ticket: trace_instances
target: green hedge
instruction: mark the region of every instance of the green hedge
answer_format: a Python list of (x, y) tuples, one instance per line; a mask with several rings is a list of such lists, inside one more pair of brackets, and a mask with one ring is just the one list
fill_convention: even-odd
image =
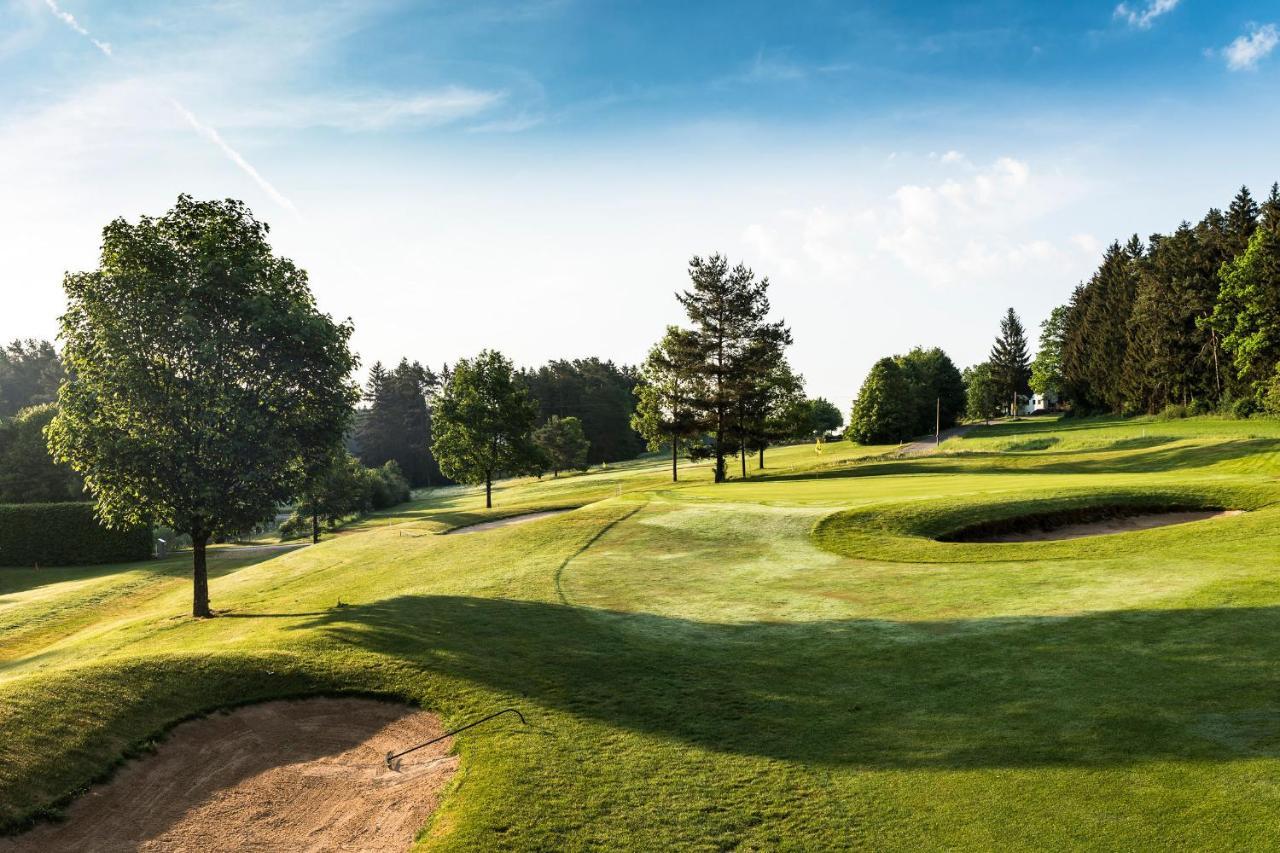
[(93, 504), (85, 502), (31, 504), (0, 504), (0, 566), (67, 565), (81, 565), (145, 560), (152, 556), (152, 535), (149, 527), (120, 531), (106, 529), (94, 517)]

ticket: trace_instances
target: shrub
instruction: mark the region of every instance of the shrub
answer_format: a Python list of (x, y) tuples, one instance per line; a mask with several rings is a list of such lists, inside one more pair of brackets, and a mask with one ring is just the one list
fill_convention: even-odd
[(1213, 410), (1207, 401), (1193, 398), (1187, 409), (1187, 416), (1202, 416), (1208, 414)]
[(1188, 415), (1188, 408), (1180, 404), (1168, 404), (1161, 412), (1157, 414), (1155, 420), (1160, 421), (1168, 421), (1186, 418)]
[(149, 527), (121, 531), (106, 529), (95, 517), (93, 504), (85, 502), (65, 502), (34, 504), (0, 504), (0, 566), (81, 565), (147, 560), (152, 555), (152, 533)]

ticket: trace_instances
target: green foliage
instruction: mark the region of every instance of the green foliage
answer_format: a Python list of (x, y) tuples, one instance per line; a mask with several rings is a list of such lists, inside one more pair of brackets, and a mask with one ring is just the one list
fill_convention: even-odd
[(139, 526), (122, 529), (108, 529), (95, 517), (92, 503), (74, 502), (14, 504), (0, 504), (0, 566), (17, 566), (86, 565), (145, 560), (152, 554), (151, 527)]
[(901, 367), (893, 357), (885, 357), (876, 362), (865, 380), (853, 405), (847, 435), (852, 441), (862, 444), (883, 444), (901, 441), (911, 437), (910, 430), (913, 411), (910, 401), (908, 381)]
[(158, 218), (142, 217), (136, 225), (119, 218), (104, 229), (100, 269), (67, 275), (64, 284), (69, 304), (60, 324), (69, 379), (61, 388), (58, 414), (48, 430), (54, 456), (82, 474), (102, 519), (115, 528), (155, 522), (191, 535), (195, 551), (195, 615), (206, 616), (204, 548), (211, 536), (248, 529), (294, 495), (303, 474), (302, 459), (340, 443), (359, 391), (348, 378), (356, 363), (347, 346), (351, 325), (335, 323), (317, 310), (303, 270), (271, 253), (267, 230), (240, 201), (202, 202), (183, 195), (172, 210)]
[(535, 370), (521, 370), (521, 377), (538, 407), (538, 424), (544, 423), (552, 416), (573, 416), (579, 420), (589, 445), (587, 463), (594, 464), (632, 459), (643, 450), (643, 439), (633, 427), (632, 419), (636, 406), (636, 389), (640, 377), (635, 369), (594, 358), (554, 360)]
[(824, 398), (818, 397), (806, 401), (807, 413), (807, 420), (805, 432), (795, 437), (811, 437), (817, 435), (826, 435), (839, 432), (844, 424), (844, 418), (838, 407)]
[(81, 479), (67, 465), (54, 462), (48, 450), (44, 430), (57, 413), (55, 404), (44, 404), (24, 409), (11, 419), (0, 421), (0, 503), (23, 503), (86, 500)]
[(916, 347), (904, 355), (896, 356), (895, 360), (902, 369), (907, 388), (907, 398), (910, 415), (907, 429), (910, 436), (932, 434), (938, 424), (943, 430), (953, 426), (966, 411), (966, 387), (961, 373), (944, 351), (936, 347), (928, 349)]
[(695, 256), (688, 265), (692, 288), (676, 295), (693, 327), (689, 333), (699, 356), (696, 371), (701, 381), (704, 397), (698, 402), (703, 422), (713, 437), (716, 483), (726, 480), (725, 456), (733, 449), (734, 438), (741, 449), (749, 439), (749, 417), (760, 421), (767, 378), (792, 338), (786, 323), (766, 321), (770, 310), (768, 278), (757, 279), (753, 271), (740, 263), (730, 269), (727, 259), (717, 253), (705, 259)]
[(51, 342), (27, 339), (14, 341), (0, 349), (0, 419), (13, 416), (25, 408), (50, 403), (56, 400), (58, 388), (64, 376), (61, 362)]
[(1260, 400), (1280, 358), (1280, 232), (1269, 227), (1259, 227), (1250, 240), (1244, 253), (1222, 268), (1221, 275), (1222, 285), (1211, 323), (1222, 336), (1222, 347), (1230, 355), (1236, 378), (1242, 383), (1245, 394)]
[(563, 470), (587, 470), (587, 463), (589, 443), (584, 434), (581, 422), (575, 417), (563, 417), (553, 415), (533, 433), (533, 441), (542, 451), (546, 464), (556, 477)]
[(1003, 391), (994, 378), (990, 363), (984, 362), (965, 369), (963, 379), (966, 389), (966, 409), (969, 418), (976, 420), (988, 420), (1001, 414), (1007, 402), (1003, 397)]
[(432, 438), (428, 396), (439, 386), (439, 379), (432, 371), (418, 363), (403, 359), (396, 367), (388, 371), (378, 362), (372, 366), (365, 396), (371, 407), (359, 413), (355, 438), (356, 453), (362, 463), (370, 467), (378, 467), (391, 460), (395, 461), (412, 486), (441, 485), (444, 479), (430, 450)]
[(1035, 394), (1046, 397), (1061, 396), (1064, 383), (1062, 372), (1062, 349), (1069, 308), (1064, 305), (1053, 308), (1049, 317), (1042, 321), (1037, 354), (1031, 364), (1030, 387)]
[(321, 522), (332, 530), (345, 519), (374, 510), (386, 509), (408, 501), (411, 495), (409, 484), (395, 461), (391, 460), (374, 469), (363, 466), (358, 459), (346, 452), (334, 453), (329, 462), (312, 482), (312, 489), (298, 501), (292, 514), (280, 527), (281, 537), (287, 539), (310, 533), (317, 542)]
[(445, 475), (464, 483), (486, 484), (486, 506), (492, 506), (491, 489), (493, 479), (501, 474), (513, 475), (536, 472), (544, 460), (529, 436), (537, 417), (537, 407), (514, 372), (510, 361), (497, 351), (485, 350), (473, 359), (459, 359), (441, 393), (435, 411), (435, 434), (433, 451)]
[(992, 381), (1005, 404), (1010, 407), (1010, 414), (1015, 414), (1014, 402), (1018, 396), (1027, 394), (1030, 389), (1029, 381), (1031, 374), (1027, 341), (1024, 328), (1016, 312), (1010, 307), (1000, 322), (1000, 332), (995, 341), (988, 360)]
[(691, 333), (669, 325), (663, 338), (652, 347), (639, 371), (639, 381), (635, 389), (637, 404), (631, 419), (631, 427), (647, 441), (648, 450), (657, 451), (665, 445), (671, 449), (673, 482), (678, 479), (677, 462), (680, 446), (701, 435), (703, 427), (697, 405), (706, 395), (700, 371), (702, 357), (696, 337)]

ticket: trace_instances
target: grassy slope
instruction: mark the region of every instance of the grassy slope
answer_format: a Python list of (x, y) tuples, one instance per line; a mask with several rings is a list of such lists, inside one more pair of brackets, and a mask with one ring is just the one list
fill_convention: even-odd
[[(1276, 575), (1280, 423), (1197, 420), (1170, 423), (1033, 421), (978, 429), (928, 459), (856, 462), (876, 449), (796, 447), (770, 454), (768, 476), (710, 487), (705, 469), (673, 488), (660, 459), (578, 477), (503, 484), (494, 513), (591, 504), (571, 514), (463, 538), (428, 534), (485, 517), (475, 490), (447, 489), (323, 544), (255, 564), (227, 562), (211, 586), (215, 606), (230, 617), (198, 623), (182, 618), (189, 597), (180, 566), (0, 573), (0, 820), (15, 820), (64, 796), (182, 717), (233, 703), (306, 692), (361, 691), (411, 698), (457, 722), (511, 703), (531, 712), (532, 728), (483, 728), (460, 738), (465, 770), (423, 841), (428, 847), (742, 846), (1037, 847), (1261, 846), (1280, 821), (1280, 579)], [(933, 524), (1088, 494), (1157, 493), (1248, 503), (1249, 515), (1096, 540), (1010, 545), (937, 544), (919, 534)]]

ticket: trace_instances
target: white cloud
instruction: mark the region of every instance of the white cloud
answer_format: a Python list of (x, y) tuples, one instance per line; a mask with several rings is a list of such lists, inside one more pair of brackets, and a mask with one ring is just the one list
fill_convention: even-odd
[(803, 212), (785, 211), (772, 224), (754, 223), (743, 232), (742, 239), (766, 261), (791, 275), (801, 270), (828, 281), (852, 281), (876, 278), (915, 280), (931, 288), (981, 288), (1015, 282), (1019, 276), (1040, 275), (1055, 268), (1074, 269), (1082, 258), (1094, 256), (1096, 245), (1081, 234), (1050, 239), (1035, 224), (1080, 194), (1081, 187), (1074, 181), (1056, 175), (1035, 175), (1026, 161), (1004, 156), (983, 167), (972, 166), (959, 152), (947, 152), (940, 161), (969, 164), (974, 172), (964, 179), (951, 178), (935, 184), (902, 184), (881, 204), (845, 210), (819, 206)]
[(1126, 3), (1121, 3), (1114, 9), (1114, 17), (1125, 21), (1131, 26), (1142, 29), (1148, 29), (1152, 26), (1156, 19), (1174, 10), (1179, 4), (1180, 0), (1150, 0), (1140, 8), (1135, 8)]
[(1222, 50), (1228, 68), (1233, 71), (1250, 70), (1256, 68), (1259, 62), (1273, 51), (1280, 42), (1280, 31), (1274, 23), (1260, 26), (1252, 24), (1250, 34), (1239, 36)]
[(506, 92), (451, 86), (439, 90), (404, 94), (387, 94), (375, 93), (310, 96), (291, 95), (285, 102), (247, 110), (242, 107), (231, 111), (219, 124), (224, 127), (279, 128), (293, 129), (323, 127), (358, 132), (372, 132), (397, 127), (419, 127), (443, 125), (482, 114), (501, 104), (506, 98)]
[(962, 153), (955, 150), (949, 150), (940, 157), (940, 162), (944, 164), (952, 164), (969, 165), (969, 159)]

